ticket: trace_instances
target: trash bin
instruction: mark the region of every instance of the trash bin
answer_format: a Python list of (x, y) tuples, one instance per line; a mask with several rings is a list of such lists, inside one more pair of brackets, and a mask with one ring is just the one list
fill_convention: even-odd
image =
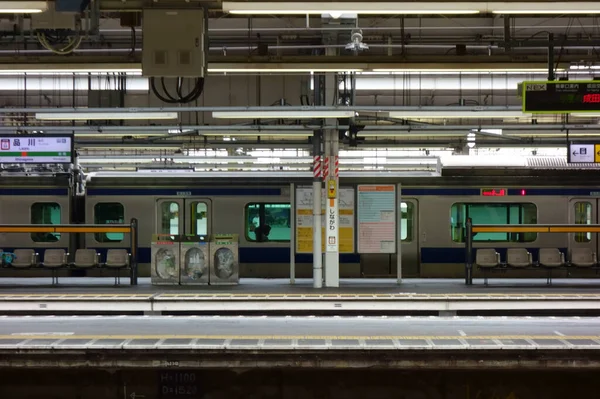
[(209, 244), (209, 236), (183, 235), (180, 241), (180, 277), (179, 281), (181, 285), (207, 285), (209, 282), (209, 265), (210, 261)]
[(179, 235), (154, 234), (152, 237), (151, 248), (151, 281), (153, 285), (179, 285), (180, 256)]
[(233, 285), (239, 283), (239, 234), (218, 234), (211, 236), (210, 244), (210, 285)]

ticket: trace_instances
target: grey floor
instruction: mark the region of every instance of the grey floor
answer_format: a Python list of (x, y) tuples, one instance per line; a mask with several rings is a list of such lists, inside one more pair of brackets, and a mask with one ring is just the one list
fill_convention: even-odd
[(119, 316), (115, 317), (97, 316), (64, 316), (20, 317), (0, 316), (0, 348), (11, 349), (22, 347), (52, 348), (89, 347), (115, 348), (202, 347), (234, 347), (267, 349), (273, 347), (312, 347), (356, 349), (371, 347), (405, 349), (419, 347), (434, 349), (471, 349), (485, 347), (492, 349), (512, 348), (527, 349), (545, 348), (560, 349), (582, 348), (600, 350), (600, 318), (581, 318), (455, 317), (451, 318), (429, 317), (310, 317), (280, 317), (166, 316)]

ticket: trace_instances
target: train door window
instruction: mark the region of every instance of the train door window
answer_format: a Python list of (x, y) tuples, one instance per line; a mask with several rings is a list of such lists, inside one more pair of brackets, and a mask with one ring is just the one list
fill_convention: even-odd
[(204, 202), (195, 201), (190, 204), (191, 230), (191, 234), (196, 235), (208, 235), (208, 205)]
[[(124, 206), (119, 203), (97, 203), (94, 207), (94, 224), (123, 224), (125, 216), (124, 213)], [(101, 243), (114, 242), (121, 242), (124, 238), (124, 233), (95, 233), (94, 237), (96, 241)]]
[(413, 237), (413, 218), (414, 204), (410, 202), (407, 203), (402, 201), (401, 206), (401, 241), (412, 241)]
[(245, 210), (246, 230), (246, 239), (249, 241), (255, 241), (259, 242), (268, 241), (289, 242), (291, 235), (291, 211), (290, 204), (278, 203), (274, 204), (256, 203), (247, 205)]
[(176, 202), (165, 201), (161, 203), (161, 213), (160, 230), (160, 234), (175, 235), (179, 234), (179, 211), (180, 213), (179, 204)]
[[(61, 220), (61, 209), (59, 204), (47, 202), (49, 203), (34, 203), (31, 207), (31, 224), (60, 224)], [(59, 233), (31, 233), (31, 239), (35, 242), (55, 242), (60, 240), (61, 234)]]
[[(471, 218), (473, 224), (537, 224), (537, 208), (534, 204), (528, 203), (476, 203), (466, 204), (462, 204), (454, 204), (451, 209), (451, 232), (453, 241), (458, 242), (464, 242), (466, 231), (466, 223), (467, 219)], [(537, 233), (515, 233), (496, 232), (492, 233), (478, 233), (473, 237), (473, 241), (504, 242), (530, 242), (535, 241), (537, 237)]]
[[(576, 202), (574, 205), (575, 220), (575, 224), (592, 224), (592, 204), (588, 202)], [(583, 232), (581, 233), (575, 233), (575, 241), (581, 243), (585, 243), (590, 242), (592, 238), (591, 233), (587, 232)]]

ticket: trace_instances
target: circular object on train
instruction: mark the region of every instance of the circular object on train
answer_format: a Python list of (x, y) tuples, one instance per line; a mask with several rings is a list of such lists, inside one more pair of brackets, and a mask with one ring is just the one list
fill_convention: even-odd
[(174, 254), (171, 249), (162, 248), (157, 251), (155, 258), (155, 265), (154, 265), (156, 273), (160, 278), (165, 279), (173, 278), (177, 275), (176, 264), (176, 258)]
[(199, 279), (206, 275), (208, 269), (206, 260), (205, 255), (201, 249), (197, 248), (191, 248), (186, 252), (184, 262), (184, 272), (187, 277), (194, 280)]
[(215, 273), (219, 278), (224, 279), (230, 278), (233, 274), (234, 270), (234, 256), (232, 251), (228, 248), (219, 248), (215, 253), (214, 257)]

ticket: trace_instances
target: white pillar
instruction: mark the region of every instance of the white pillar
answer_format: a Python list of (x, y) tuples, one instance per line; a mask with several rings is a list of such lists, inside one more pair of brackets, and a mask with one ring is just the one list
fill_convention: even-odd
[(322, 175), (322, 164), (320, 144), (321, 135), (319, 132), (315, 132), (313, 139), (313, 225), (313, 288), (322, 288), (323, 278), (322, 253), (322, 241), (321, 237), (322, 225), (321, 221), (322, 215), (321, 193), (322, 189), (321, 179)]
[(325, 183), (326, 199), (326, 208), (325, 219), (326, 223), (325, 230), (325, 287), (339, 287), (339, 209), (338, 205), (339, 181), (338, 152), (338, 130), (331, 130), (327, 132), (328, 136), (329, 175)]

